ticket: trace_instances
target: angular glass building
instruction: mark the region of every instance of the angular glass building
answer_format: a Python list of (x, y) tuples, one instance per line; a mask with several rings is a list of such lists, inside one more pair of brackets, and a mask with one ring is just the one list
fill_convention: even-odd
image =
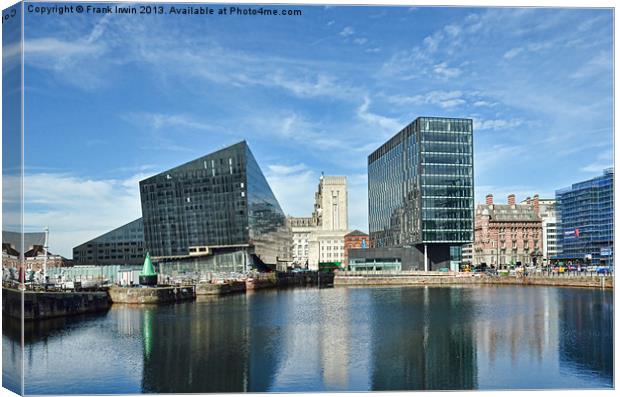
[(471, 119), (426, 117), (420, 117), (403, 129), (368, 157), (369, 230), (373, 247), (404, 247), (412, 249), (414, 259), (402, 264), (403, 269), (434, 269), (444, 267), (456, 268), (460, 263), (463, 244), (471, 243), (473, 239), (474, 200), (473, 191), (473, 124)]
[(603, 175), (583, 182), (576, 183), (569, 187), (556, 191), (556, 214), (558, 226), (558, 254), (554, 259), (564, 262), (583, 263), (591, 263), (595, 265), (613, 265), (613, 177), (614, 173), (613, 169), (605, 169)]
[(144, 259), (144, 234), (142, 217), (73, 248), (73, 259), (75, 265), (139, 265), (143, 263)]
[(246, 142), (243, 141), (141, 181), (140, 190), (146, 247), (155, 262), (173, 264), (180, 271), (219, 271), (242, 272), (254, 267), (260, 268), (266, 265), (274, 265), (290, 260), (291, 233), (282, 210)]

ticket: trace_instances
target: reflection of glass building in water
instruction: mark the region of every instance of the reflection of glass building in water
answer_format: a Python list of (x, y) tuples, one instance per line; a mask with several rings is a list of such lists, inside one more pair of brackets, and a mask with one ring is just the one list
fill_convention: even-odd
[(611, 387), (613, 383), (613, 368), (614, 364), (613, 345), (614, 341), (613, 322), (613, 291), (559, 289), (560, 298), (563, 303), (560, 309), (559, 318), (559, 348), (560, 368), (569, 370), (575, 367), (586, 373), (591, 372), (599, 374), (602, 381), (608, 380), (608, 384), (601, 384), (600, 387)]
[(606, 169), (603, 175), (589, 180), (574, 184), (570, 187), (556, 191), (556, 199), (558, 224), (558, 248), (559, 254), (554, 258), (563, 261), (577, 261), (582, 263), (590, 260), (594, 264), (613, 265), (613, 169)]
[[(461, 263), (461, 246), (472, 242), (474, 209), (473, 186), (473, 127), (471, 119), (420, 117), (403, 129), (368, 157), (369, 230), (373, 247), (403, 247), (412, 250), (408, 257), (415, 257), (413, 263), (402, 263), (402, 268), (425, 268), (425, 264), (429, 263), (429, 268), (456, 267)], [(373, 250), (360, 251), (354, 254), (372, 256)]]
[[(371, 389), (375, 391), (404, 390), (468, 390), (477, 388), (477, 359), (475, 337), (472, 325), (474, 317), (471, 294), (475, 291), (461, 288), (426, 288), (395, 288), (388, 291), (377, 290), (377, 299), (372, 299), (373, 333), (371, 375)], [(406, 307), (412, 308), (408, 310), (394, 310), (394, 307)]]
[(246, 142), (243, 141), (146, 179), (140, 182), (140, 189), (146, 247), (155, 261), (168, 263), (181, 268), (208, 271), (245, 271), (252, 267), (260, 267), (266, 264), (275, 265), (289, 260), (290, 231), (287, 227), (285, 216)]

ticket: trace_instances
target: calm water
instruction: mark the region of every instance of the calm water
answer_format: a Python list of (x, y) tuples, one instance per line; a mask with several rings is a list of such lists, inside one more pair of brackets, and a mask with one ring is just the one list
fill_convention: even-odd
[[(536, 287), (503, 287), (420, 287), (300, 289), (258, 292), (175, 305), (147, 308), (116, 305), (105, 314), (44, 322), (27, 329), (24, 362), (28, 394), (104, 393), (321, 391), (504, 389), (587, 388), (613, 388), (613, 292), (597, 290)], [(18, 355), (19, 340), (6, 327), (3, 333), (3, 358), (5, 366)]]

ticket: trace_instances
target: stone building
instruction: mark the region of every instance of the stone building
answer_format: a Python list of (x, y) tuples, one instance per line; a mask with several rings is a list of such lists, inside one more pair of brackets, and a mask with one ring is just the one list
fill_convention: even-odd
[(292, 248), (293, 266), (315, 270), (319, 270), (319, 263), (328, 263), (340, 266), (344, 263), (345, 257), (344, 237), (348, 230), (348, 198), (346, 176), (327, 176), (321, 175), (315, 196), (314, 209), (311, 217), (287, 217), (293, 237)]
[(312, 216), (317, 228), (309, 240), (309, 269), (318, 270), (321, 263), (329, 263), (341, 266), (345, 260), (344, 237), (348, 230), (348, 205), (347, 182), (345, 176), (327, 176), (321, 175), (315, 198), (314, 210)]
[(508, 196), (507, 204), (494, 204), (493, 195), (489, 194), (486, 198), (486, 204), (477, 205), (475, 216), (474, 263), (475, 267), (482, 264), (489, 266), (504, 268), (511, 265), (536, 265), (542, 262), (542, 222), (540, 216), (540, 202), (537, 194), (530, 204), (516, 204), (514, 193)]
[(293, 267), (308, 268), (309, 254), (309, 243), (310, 237), (316, 230), (316, 226), (312, 217), (287, 217), (287, 221), (292, 233), (292, 247), (291, 252)]

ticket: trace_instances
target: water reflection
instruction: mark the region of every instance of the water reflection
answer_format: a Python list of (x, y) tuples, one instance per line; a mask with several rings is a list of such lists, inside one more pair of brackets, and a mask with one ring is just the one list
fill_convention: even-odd
[[(25, 351), (26, 392), (62, 394), (79, 393), (182, 393), (287, 391), (440, 390), (562, 388), (612, 387), (612, 331), (613, 295), (609, 291), (531, 287), (498, 287), (454, 288), (405, 287), (401, 288), (372, 288), (296, 289), (281, 291), (262, 291), (174, 305), (145, 307), (114, 305), (108, 313), (34, 324), (28, 333)], [(4, 327), (3, 338), (5, 365), (18, 355), (18, 334)]]
[(566, 289), (559, 291), (559, 299), (562, 303), (559, 321), (560, 336), (559, 349), (560, 368), (564, 370), (575, 368), (586, 375), (593, 373), (600, 375), (602, 378), (611, 379), (613, 375), (613, 297), (612, 292), (604, 293), (594, 290), (578, 291)]
[[(470, 299), (471, 290), (446, 288), (427, 288), (398, 288), (373, 290), (376, 297), (373, 301), (373, 357), (372, 390), (448, 390), (476, 388), (475, 345), (471, 327), (472, 319), (472, 310)], [(397, 307), (402, 307), (406, 310), (393, 310)]]

